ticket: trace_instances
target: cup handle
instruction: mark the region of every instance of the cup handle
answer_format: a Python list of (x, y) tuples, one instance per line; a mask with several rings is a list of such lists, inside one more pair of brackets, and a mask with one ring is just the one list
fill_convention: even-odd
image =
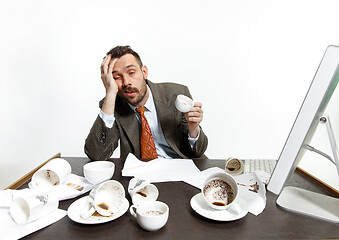
[(136, 205), (132, 205), (130, 208), (130, 212), (133, 217), (137, 218), (136, 209)]
[(230, 212), (237, 215), (241, 213), (242, 211), (241, 207), (236, 203), (235, 203), (231, 205), (228, 209)]
[(81, 218), (86, 219), (88, 218), (96, 211), (93, 205), (93, 200), (90, 196), (89, 198), (88, 196), (87, 201), (80, 214)]

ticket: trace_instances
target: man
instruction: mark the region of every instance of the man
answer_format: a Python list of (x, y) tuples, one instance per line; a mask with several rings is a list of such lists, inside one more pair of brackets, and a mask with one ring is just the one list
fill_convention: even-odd
[[(168, 158), (207, 158), (204, 154), (207, 147), (208, 141), (206, 136), (199, 125), (203, 118), (202, 104), (196, 101), (191, 111), (185, 114), (178, 111), (175, 107), (175, 100), (178, 94), (182, 94), (191, 97), (188, 87), (173, 83), (153, 83), (147, 79), (148, 73), (147, 67), (143, 65), (139, 55), (128, 46), (117, 46), (108, 52), (101, 65), (101, 78), (106, 90), (106, 97), (98, 103), (101, 109), (99, 115), (94, 123), (85, 143), (85, 152), (91, 160), (105, 160), (109, 158), (117, 147), (120, 139), (120, 157), (125, 159), (129, 153), (133, 153), (136, 157), (150, 159), (159, 157)], [(145, 137), (150, 137), (151, 141), (145, 143)], [(154, 155), (147, 155), (146, 151), (153, 151)], [(140, 109), (144, 109), (145, 113), (140, 113)], [(144, 147), (148, 143), (153, 147)], [(149, 126), (151, 131), (146, 132)]]

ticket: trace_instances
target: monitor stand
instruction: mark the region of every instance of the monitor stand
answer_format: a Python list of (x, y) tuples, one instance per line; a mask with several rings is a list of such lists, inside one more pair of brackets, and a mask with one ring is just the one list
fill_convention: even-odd
[[(283, 208), (290, 211), (309, 216), (328, 221), (336, 223), (339, 223), (339, 199), (325, 195), (317, 193), (291, 186), (286, 186), (282, 191), (277, 200), (277, 204)], [(335, 139), (329, 118), (330, 117), (326, 115), (322, 115), (319, 120), (321, 123), (325, 124), (330, 142), (334, 159), (332, 159), (327, 155), (319, 151), (314, 149), (313, 147), (307, 146), (306, 149), (314, 151), (330, 159), (336, 166), (339, 175), (339, 161), (336, 143)]]
[(339, 223), (339, 199), (325, 195), (309, 191), (295, 187), (287, 186), (282, 191), (277, 200), (277, 204), (286, 210), (309, 216), (328, 221), (336, 223)]

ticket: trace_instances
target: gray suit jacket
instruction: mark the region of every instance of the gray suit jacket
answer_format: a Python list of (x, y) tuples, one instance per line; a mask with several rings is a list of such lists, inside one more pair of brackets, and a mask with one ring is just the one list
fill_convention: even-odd
[[(125, 159), (129, 153), (133, 153), (136, 157), (141, 158), (140, 147), (140, 135), (138, 122), (134, 112), (128, 105), (126, 101), (117, 96), (114, 117), (115, 115), (115, 121), (112, 128), (107, 128), (102, 119), (98, 116), (94, 123), (86, 140), (85, 145), (85, 152), (91, 160), (105, 160), (111, 157), (114, 151), (117, 147), (120, 138), (120, 157)], [(186, 120), (184, 114), (178, 111), (175, 106), (175, 99), (178, 94), (182, 94), (191, 97), (187, 87), (179, 84), (171, 83), (153, 83), (148, 80), (146, 81), (152, 92), (158, 116), (164, 136), (170, 147), (182, 158), (207, 158), (204, 154), (208, 144), (208, 140), (201, 128), (199, 137), (193, 150), (188, 141), (188, 125)], [(99, 104), (101, 109), (103, 100)]]

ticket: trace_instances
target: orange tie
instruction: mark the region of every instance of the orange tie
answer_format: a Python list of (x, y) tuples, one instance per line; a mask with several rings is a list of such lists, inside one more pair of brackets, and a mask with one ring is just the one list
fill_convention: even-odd
[(151, 130), (148, 123), (146, 118), (144, 115), (144, 113), (146, 109), (145, 107), (139, 107), (135, 110), (140, 114), (141, 120), (141, 135), (140, 139), (141, 149), (141, 157), (144, 159), (154, 159), (158, 157), (157, 154), (153, 137), (152, 136)]

